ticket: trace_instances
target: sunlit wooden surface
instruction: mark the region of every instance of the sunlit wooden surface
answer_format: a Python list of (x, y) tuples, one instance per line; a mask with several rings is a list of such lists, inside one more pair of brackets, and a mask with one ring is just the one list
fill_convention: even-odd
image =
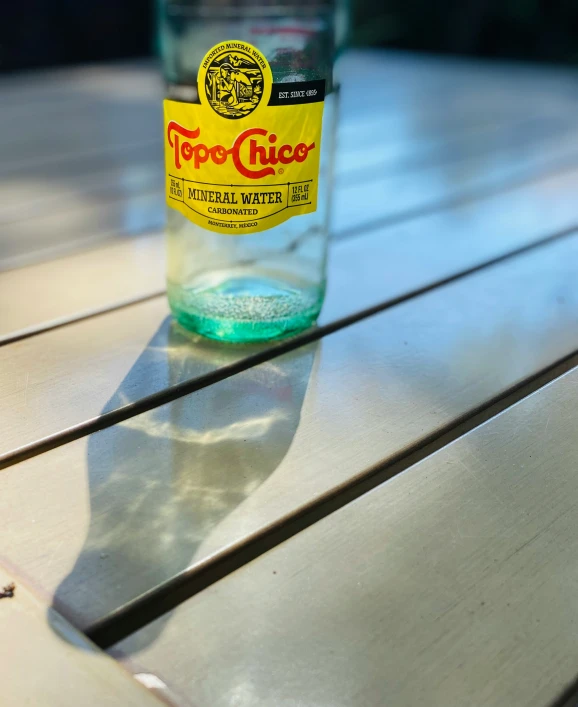
[[(184, 570), (192, 574), (222, 554), (337, 489), (445, 428), (473, 409), (578, 348), (578, 278), (578, 234), (433, 291), (347, 327), (323, 339), (101, 431), (5, 469), (0, 476), (0, 509), (6, 522), (16, 523), (21, 512), (17, 502), (29, 487), (40, 491), (26, 506), (34, 523), (17, 535), (10, 545), (20, 565), (53, 598), (59, 611), (85, 629)], [(185, 338), (168, 324), (120, 382), (111, 401), (102, 405), (104, 410), (124, 404), (151, 374), (149, 361), (164, 356), (171, 364), (156, 373), (166, 386), (196, 376), (194, 372), (225, 363), (217, 346), (197, 347), (195, 360)], [(67, 498), (64, 513), (58, 498)]]
[[(167, 386), (203, 377), (274, 346), (226, 347), (196, 340), (194, 357), (191, 353), (191, 339), (169, 323), (169, 311), (165, 296), (155, 296), (165, 281), (159, 265), (163, 247), (161, 236), (141, 238), (129, 247), (117, 243), (0, 275), (0, 289), (8, 321), (40, 313), (33, 300), (23, 290), (32, 275), (40, 278), (51, 296), (39, 303), (41, 307), (79, 307), (82, 297), (98, 302), (103, 309), (131, 283), (134, 295), (141, 294), (147, 301), (101, 316), (84, 318), (74, 324), (74, 311), (69, 309), (69, 325), (0, 347), (0, 460), (113, 410), (160, 391)], [(348, 316), (379, 306), (498, 258), (572, 229), (577, 219), (573, 196), (578, 193), (578, 168), (482, 199), (478, 199), (353, 238), (332, 242), (330, 257), (331, 279), (319, 324), (326, 327)], [(114, 394), (129, 373), (133, 382), (120, 399)], [(71, 280), (80, 294), (71, 299), (69, 289)], [(21, 296), (14, 311), (10, 305), (14, 294)], [(102, 280), (111, 281), (104, 300)], [(44, 414), (48, 404), (52, 415)]]
[[(578, 673), (572, 631), (571, 576), (560, 569), (578, 563), (578, 553), (568, 535), (578, 492), (571, 478), (574, 373), (548, 383), (578, 362), (578, 150), (576, 75), (570, 70), (480, 63), (370, 51), (347, 54), (339, 67), (343, 83), (327, 297), (317, 330), (282, 344), (227, 347), (187, 334), (171, 322), (164, 294), (161, 114), (162, 83), (152, 61), (0, 78), (0, 240), (0, 559), (39, 607), (30, 623), (22, 623), (20, 603), (0, 598), (11, 631), (38, 633), (38, 654), (54, 645), (54, 659), (70, 665), (70, 690), (46, 688), (45, 706), (73, 704), (84, 665), (53, 631), (53, 616), (86, 633), (122, 660), (151, 692), (178, 705), (305, 705), (361, 707), (409, 705), (551, 705)], [(146, 689), (92, 646), (85, 656), (115, 676), (112, 699), (146, 705)], [(0, 704), (20, 705), (26, 689), (18, 656), (10, 657), (11, 681), (0, 681)], [(504, 600), (519, 587), (518, 572), (524, 573), (523, 599)], [(394, 479), (379, 482), (389, 467)]]
[(58, 707), (77, 707), (81, 705), (88, 707), (161, 707), (162, 703), (114, 662), (106, 657), (23, 583), (17, 572), (0, 567), (0, 592), (8, 591), (14, 595), (0, 600), (0, 618), (3, 639), (0, 645), (0, 693), (2, 707), (22, 707), (26, 705), (47, 705)]
[(578, 376), (574, 371), (407, 471), (330, 516), (180, 606), (115, 647), (114, 654), (156, 671), (194, 705), (220, 707), (237, 703), (258, 706), (284, 704), (315, 704), (329, 707), (355, 705), (547, 705), (574, 679), (578, 658), (576, 576), (578, 509), (578, 420), (574, 414)]

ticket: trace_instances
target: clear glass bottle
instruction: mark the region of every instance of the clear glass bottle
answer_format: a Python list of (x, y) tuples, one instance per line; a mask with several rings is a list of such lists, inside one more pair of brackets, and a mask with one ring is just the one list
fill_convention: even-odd
[[(202, 86), (197, 84), (199, 68), (210, 49), (222, 42), (232, 40), (246, 42), (259, 50), (269, 63), (274, 85), (325, 81), (325, 95), (319, 151), (319, 171), (316, 211), (297, 215), (261, 232), (238, 235), (215, 232), (194, 223), (180, 211), (169, 207), (167, 229), (169, 302), (175, 318), (186, 328), (215, 339), (240, 342), (276, 339), (289, 336), (316, 322), (324, 298), (329, 209), (336, 114), (336, 93), (333, 82), (334, 44), (334, 3), (315, 0), (265, 0), (260, 3), (250, 0), (160, 0), (160, 44), (169, 100), (197, 104)], [(252, 125), (247, 117), (243, 123)], [(227, 63), (228, 71), (235, 70)]]

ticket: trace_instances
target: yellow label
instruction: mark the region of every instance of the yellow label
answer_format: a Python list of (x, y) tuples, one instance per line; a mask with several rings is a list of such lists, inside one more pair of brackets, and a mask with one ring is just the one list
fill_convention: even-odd
[(256, 48), (244, 42), (224, 42), (212, 48), (201, 62), (198, 78), (200, 105), (169, 100), (164, 101), (165, 129), (166, 186), (167, 204), (201, 227), (218, 233), (241, 235), (264, 231), (295, 216), (316, 211), (323, 107), (323, 81), (274, 84), (268, 62)]

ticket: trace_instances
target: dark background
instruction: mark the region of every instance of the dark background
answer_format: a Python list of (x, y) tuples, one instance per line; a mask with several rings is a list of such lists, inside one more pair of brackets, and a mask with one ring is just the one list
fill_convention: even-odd
[[(365, 46), (383, 46), (402, 49), (573, 64), (578, 64), (578, 0), (383, 0), (352, 0), (350, 44)], [(147, 55), (153, 50), (154, 0), (4, 0), (0, 0), (0, 71), (100, 61)]]
[(147, 55), (151, 53), (153, 48), (154, 2), (150, 0), (0, 0), (0, 71), (91, 62)]

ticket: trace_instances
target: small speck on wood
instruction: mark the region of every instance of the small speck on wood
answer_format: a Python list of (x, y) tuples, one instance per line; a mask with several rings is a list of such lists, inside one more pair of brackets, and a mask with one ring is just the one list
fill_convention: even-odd
[(0, 592), (0, 599), (7, 598), (13, 598), (15, 593), (16, 587), (17, 586), (13, 583), (7, 584), (9, 585), (4, 586)]

